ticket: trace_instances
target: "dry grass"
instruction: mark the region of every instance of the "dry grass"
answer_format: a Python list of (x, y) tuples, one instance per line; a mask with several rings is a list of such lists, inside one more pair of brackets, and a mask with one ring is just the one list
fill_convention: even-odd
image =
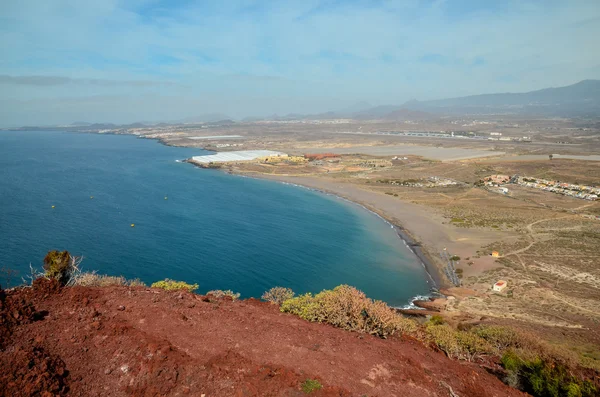
[(101, 275), (94, 273), (88, 273), (81, 273), (76, 280), (74, 285), (78, 286), (89, 287), (97, 287), (120, 286), (127, 286), (136, 287), (140, 286), (145, 287), (146, 285), (140, 279), (128, 280), (121, 276), (115, 276)]
[(284, 301), (281, 307), (282, 312), (295, 314), (306, 320), (314, 322), (324, 322), (347, 330), (367, 333), (379, 336), (383, 338), (398, 333), (414, 333), (417, 329), (416, 323), (399, 315), (384, 302), (371, 300), (362, 292), (353, 287), (342, 285), (332, 290), (325, 290), (315, 295), (307, 294)]

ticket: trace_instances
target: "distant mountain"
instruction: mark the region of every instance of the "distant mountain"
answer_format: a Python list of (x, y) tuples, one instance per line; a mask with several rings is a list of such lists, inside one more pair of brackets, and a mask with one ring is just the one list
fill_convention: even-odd
[(220, 113), (207, 113), (209, 114), (198, 115), (200, 116), (188, 117), (177, 121), (172, 123), (180, 122), (181, 123), (211, 123), (220, 121), (225, 120), (230, 120), (231, 118), (227, 115)]
[(487, 94), (437, 100), (423, 101), (411, 101), (404, 104), (402, 108), (410, 110), (449, 114), (488, 114), (493, 113), (567, 116), (580, 115), (600, 116), (600, 80), (585, 80), (567, 87), (549, 88), (523, 93), (507, 93)]
[(362, 111), (366, 109), (372, 108), (371, 104), (365, 101), (361, 101), (354, 104), (345, 108), (339, 110), (335, 113), (346, 114), (351, 114), (356, 113)]
[[(382, 105), (382, 106), (359, 108), (358, 106), (353, 107), (353, 111), (348, 111), (346, 110), (322, 113), (317, 115), (305, 116), (305, 118), (316, 119), (325, 119), (346, 118), (358, 120), (386, 120), (395, 121), (418, 120), (425, 120), (438, 117), (438, 116), (424, 111), (407, 109), (396, 105)], [(365, 102), (363, 104), (369, 104)]]

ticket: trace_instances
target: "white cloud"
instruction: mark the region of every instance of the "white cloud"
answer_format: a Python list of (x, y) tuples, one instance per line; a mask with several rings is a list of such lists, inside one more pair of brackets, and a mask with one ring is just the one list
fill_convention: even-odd
[[(156, 0), (121, 1), (59, 0), (48, 2), (26, 0), (4, 4), (0, 29), (0, 74), (18, 78), (42, 76), (68, 80), (69, 85), (15, 84), (0, 93), (0, 98), (22, 100), (110, 94), (136, 96), (152, 94), (168, 96), (177, 103), (210, 95), (215, 103), (224, 103), (239, 96), (258, 97), (266, 93), (273, 96), (263, 100), (262, 108), (253, 101), (252, 112), (271, 113), (275, 104), (288, 103), (289, 112), (307, 110), (307, 98), (328, 98), (331, 102), (324, 110), (363, 100), (376, 104), (399, 103), (411, 98), (426, 99), (498, 91), (521, 91), (569, 84), (585, 78), (599, 78), (600, 53), (597, 49), (597, 39), (600, 35), (600, 10), (596, 1), (542, 2), (535, 0), (508, 3), (501, 8), (487, 9), (480, 3), (477, 10), (449, 9), (457, 4), (450, 1), (381, 1), (374, 7), (362, 2), (280, 1), (271, 3), (247, 1), (186, 3), (185, 7), (173, 8), (171, 2)], [(437, 63), (426, 63), (419, 60), (428, 55), (439, 55)]]

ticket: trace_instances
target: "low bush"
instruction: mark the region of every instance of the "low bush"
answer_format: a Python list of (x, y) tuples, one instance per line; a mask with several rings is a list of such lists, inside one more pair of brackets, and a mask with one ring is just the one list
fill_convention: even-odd
[(433, 343), (450, 358), (472, 361), (483, 355), (491, 353), (492, 349), (488, 343), (482, 338), (472, 332), (456, 330), (446, 324), (436, 325), (430, 322), (426, 326), (426, 332), (428, 340)]
[(263, 294), (261, 298), (266, 301), (281, 306), (283, 302), (294, 297), (294, 292), (289, 288), (279, 287), (275, 287), (270, 289)]
[(488, 326), (477, 326), (472, 331), (485, 340), (495, 349), (495, 353), (500, 356), (509, 350), (516, 352), (522, 357), (527, 358), (532, 358), (539, 357), (547, 361), (559, 364), (569, 368), (575, 368), (579, 363), (579, 359), (575, 353), (559, 346), (551, 345), (540, 339), (538, 335), (516, 330), (512, 328), (499, 326), (490, 325)]
[(147, 286), (141, 280), (137, 279), (132, 280), (128, 280), (121, 276), (115, 276), (101, 275), (91, 272), (87, 272), (79, 274), (75, 280), (74, 285), (80, 286), (91, 287), (123, 286), (130, 286), (134, 287), (141, 286)]
[(445, 322), (442, 316), (438, 315), (433, 315), (429, 320), (430, 323), (434, 325), (441, 325), (445, 323)]
[(138, 278), (133, 279), (128, 281), (130, 287), (147, 287), (147, 286), (143, 281)]
[(48, 278), (55, 279), (62, 285), (72, 285), (76, 276), (78, 275), (79, 271), (78, 266), (81, 261), (81, 258), (71, 256), (68, 251), (61, 251), (53, 250), (48, 252), (43, 261), (44, 277)]
[(207, 295), (211, 295), (216, 298), (231, 297), (232, 300), (238, 300), (241, 294), (239, 293), (235, 293), (231, 290), (213, 290), (208, 292), (207, 291)]
[(168, 291), (179, 290), (185, 290), (191, 292), (199, 288), (198, 284), (189, 284), (185, 282), (181, 281), (177, 281), (168, 279), (165, 279), (160, 281), (156, 282), (151, 285), (151, 288), (158, 288), (163, 289)]
[(75, 285), (87, 287), (94, 287), (117, 286), (123, 286), (127, 285), (127, 281), (124, 277), (120, 276), (114, 276), (100, 275), (93, 273), (82, 273), (75, 282)]
[(330, 290), (325, 290), (315, 295), (309, 293), (283, 301), (280, 311), (295, 314), (308, 321), (327, 323), (337, 327), (352, 331), (369, 333), (383, 338), (396, 333), (414, 333), (419, 328), (414, 321), (404, 318), (399, 315), (384, 302), (371, 300), (362, 292), (353, 287), (342, 285)]
[(509, 350), (503, 354), (501, 360), (502, 366), (507, 370), (508, 374), (507, 379), (512, 386), (518, 387), (522, 390), (535, 396), (547, 396), (590, 397), (597, 396), (600, 391), (593, 383), (587, 380), (583, 380), (573, 375), (572, 371), (566, 365), (537, 356), (533, 357), (528, 356), (524, 357), (516, 351)]
[(302, 383), (301, 388), (304, 393), (309, 394), (322, 388), (322, 384), (317, 380), (307, 379), (306, 381)]
[(478, 326), (473, 329), (473, 332), (487, 341), (497, 354), (500, 354), (504, 351), (510, 348), (524, 347), (525, 344), (529, 344), (525, 337), (521, 337), (514, 329), (498, 326)]

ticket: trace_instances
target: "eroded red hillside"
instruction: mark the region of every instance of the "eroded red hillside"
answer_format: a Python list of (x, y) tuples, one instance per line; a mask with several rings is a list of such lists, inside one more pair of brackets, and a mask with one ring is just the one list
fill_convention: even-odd
[(126, 396), (184, 395), (212, 397), (237, 396), (306, 396), (300, 386), (308, 379), (316, 379), (323, 385), (323, 389), (312, 392), (310, 396), (522, 396), (476, 365), (449, 360), (441, 353), (433, 351), (414, 341), (378, 338), (345, 331), (322, 324), (309, 323), (291, 315), (280, 313), (276, 306), (254, 300), (236, 301), (224, 300), (212, 301), (195, 294), (143, 288), (114, 287), (98, 288), (73, 287), (60, 289), (46, 281), (38, 281), (35, 287), (14, 290), (0, 295), (0, 394), (6, 396), (39, 395)]

